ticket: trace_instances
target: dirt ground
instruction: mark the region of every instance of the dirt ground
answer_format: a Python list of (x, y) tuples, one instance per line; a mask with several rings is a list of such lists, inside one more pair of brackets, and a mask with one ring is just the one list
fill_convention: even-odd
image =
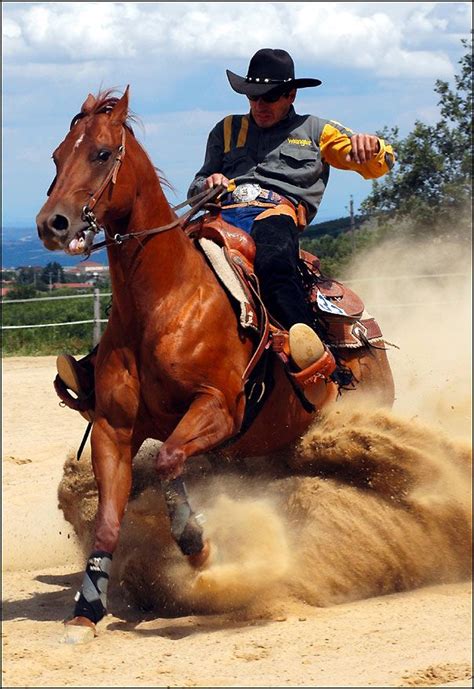
[[(63, 515), (71, 499), (87, 510), (95, 499), (90, 490), (90, 460), (87, 448), (80, 462), (73, 459), (86, 425), (81, 415), (60, 407), (52, 386), (55, 357), (3, 358), (3, 687), (190, 687), (194, 686), (323, 687), (472, 686), (471, 659), (470, 502), (470, 394), (469, 299), (458, 283), (442, 287), (445, 302), (454, 294), (458, 308), (445, 310), (441, 322), (435, 298), (431, 307), (417, 285), (416, 301), (423, 301), (422, 311), (391, 318), (382, 312), (384, 334), (401, 348), (390, 353), (398, 392), (393, 413), (338, 412), (305, 437), (300, 449), (300, 463), (317, 462), (318, 453), (335, 466), (333, 478), (290, 478), (265, 484), (243, 482), (244, 498), (238, 496), (238, 482), (225, 478), (201, 494), (213, 539), (232, 522), (234, 552), (225, 552), (226, 540), (220, 545), (223, 559), (197, 579), (173, 557), (165, 562), (159, 558), (170, 551), (156, 527), (158, 517), (153, 512), (157, 494), (151, 488), (131, 504), (124, 525), (122, 552), (114, 560), (116, 585), (109, 598), (109, 614), (99, 625), (99, 637), (87, 645), (63, 644), (63, 620), (70, 618), (85, 563), (84, 543)], [(344, 464), (366, 461), (361, 443), (369, 448), (374, 480), (369, 491), (343, 481)], [(378, 295), (394, 304), (404, 296)], [(171, 577), (160, 580), (162, 568), (170, 567)], [(403, 260), (397, 258), (397, 272), (403, 271)], [(63, 486), (60, 509), (57, 486)], [(426, 349), (418, 347), (421, 333)]]

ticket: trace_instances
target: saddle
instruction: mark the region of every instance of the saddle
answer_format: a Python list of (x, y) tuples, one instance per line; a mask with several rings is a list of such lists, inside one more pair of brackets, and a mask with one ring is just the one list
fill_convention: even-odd
[[(240, 307), (240, 322), (243, 328), (250, 328), (261, 333), (266, 310), (260, 299), (257, 278), (254, 272), (254, 262), (256, 250), (254, 242), (249, 234), (223, 220), (219, 213), (205, 213), (186, 228), (186, 232), (197, 244), (206, 256), (220, 281)], [(377, 344), (384, 345), (380, 328), (375, 320), (366, 310), (363, 302), (357, 294), (342, 283), (322, 275), (319, 258), (301, 249), (300, 254), (301, 263), (305, 266), (308, 277), (308, 299), (312, 306), (321, 327), (319, 333), (323, 340), (331, 349), (355, 348)], [(270, 331), (282, 331), (282, 327), (268, 314)]]

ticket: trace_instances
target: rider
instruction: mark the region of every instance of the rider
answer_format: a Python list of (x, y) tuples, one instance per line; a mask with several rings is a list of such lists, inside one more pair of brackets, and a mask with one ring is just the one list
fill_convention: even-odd
[(390, 170), (394, 162), (393, 148), (375, 135), (357, 134), (335, 121), (296, 113), (293, 104), (298, 88), (319, 86), (322, 81), (312, 78), (295, 78), (294, 62), (285, 50), (265, 48), (257, 51), (250, 61), (246, 78), (227, 70), (227, 76), (233, 90), (247, 97), (250, 113), (242, 115), (231, 115), (218, 122), (209, 134), (204, 163), (189, 187), (188, 198), (216, 185), (224, 185), (228, 190), (221, 198), (223, 219), (249, 232), (256, 243), (255, 273), (258, 277), (263, 300), (272, 315), (289, 333), (289, 347), (293, 360), (302, 368), (308, 367), (324, 351), (322, 343), (312, 328), (313, 321), (298, 268), (299, 234), (315, 217), (329, 177), (330, 166), (355, 171), (367, 179), (380, 177)]
[[(257, 51), (250, 61), (246, 78), (227, 70), (227, 76), (233, 91), (247, 96), (250, 112), (243, 115), (231, 115), (218, 122), (209, 134), (204, 163), (189, 187), (188, 198), (221, 184), (228, 189), (221, 197), (223, 219), (249, 232), (256, 243), (255, 271), (258, 276), (263, 300), (272, 315), (288, 332), (291, 357), (300, 369), (309, 368), (324, 355), (324, 346), (312, 328), (313, 321), (298, 269), (299, 233), (315, 217), (329, 177), (330, 166), (358, 172), (366, 179), (374, 179), (387, 173), (395, 163), (392, 147), (375, 135), (355, 133), (337, 122), (310, 115), (297, 115), (293, 106), (298, 88), (317, 87), (322, 81), (312, 78), (295, 78), (293, 58), (284, 50), (264, 48)], [(91, 355), (77, 363), (71, 355), (59, 355), (58, 372), (65, 385), (78, 393), (93, 393)]]

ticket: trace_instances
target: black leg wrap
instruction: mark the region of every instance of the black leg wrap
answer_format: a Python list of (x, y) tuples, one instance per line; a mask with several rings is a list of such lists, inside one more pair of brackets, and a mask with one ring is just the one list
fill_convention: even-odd
[(183, 554), (188, 555), (193, 555), (199, 553), (204, 548), (203, 535), (203, 530), (196, 516), (189, 505), (188, 498), (184, 482), (180, 477), (171, 481), (163, 482), (163, 488), (171, 524), (171, 530), (172, 534)]
[(107, 596), (107, 592), (112, 559), (112, 555), (103, 551), (96, 551), (91, 554), (87, 563), (81, 590), (76, 596), (76, 604), (74, 612), (74, 616), (80, 616), (85, 617), (95, 623), (99, 622), (106, 614)]

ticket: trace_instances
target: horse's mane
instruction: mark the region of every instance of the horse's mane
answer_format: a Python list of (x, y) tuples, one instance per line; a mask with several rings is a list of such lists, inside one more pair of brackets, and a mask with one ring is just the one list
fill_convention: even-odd
[[(71, 122), (70, 129), (72, 129), (77, 122), (85, 117), (112, 111), (119, 100), (118, 96), (113, 95), (116, 91), (116, 89), (106, 89), (108, 90), (100, 91), (95, 97), (95, 102), (91, 109), (87, 111), (82, 111), (74, 116)], [(140, 122), (137, 116), (129, 110), (124, 125), (133, 136), (135, 135), (130, 122)]]

